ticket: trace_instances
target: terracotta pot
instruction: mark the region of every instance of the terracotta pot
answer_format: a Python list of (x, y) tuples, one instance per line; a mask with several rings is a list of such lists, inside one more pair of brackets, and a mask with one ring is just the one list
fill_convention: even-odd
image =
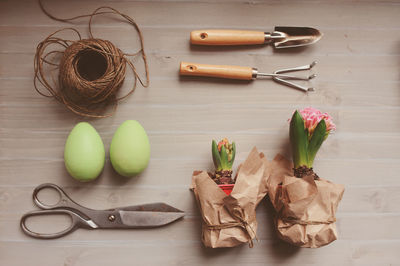
[(228, 195), (230, 195), (233, 189), (234, 185), (235, 184), (223, 184), (221, 185), (217, 185)]

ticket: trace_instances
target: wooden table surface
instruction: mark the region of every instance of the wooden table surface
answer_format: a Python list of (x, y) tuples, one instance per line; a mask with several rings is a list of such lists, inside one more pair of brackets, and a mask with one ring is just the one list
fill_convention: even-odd
[[(44, 1), (50, 12), (60, 17), (69, 17), (91, 12), (98, 6), (109, 5), (134, 18), (143, 31), (149, 62), (151, 84), (149, 88), (138, 87), (135, 93), (121, 103), (114, 117), (103, 119), (84, 119), (72, 114), (55, 101), (38, 95), (33, 86), (33, 61), (36, 45), (53, 31), (70, 25), (52, 20), (42, 13), (36, 1), (0, 0), (0, 265), (16, 265), (254, 265), (400, 265), (400, 133), (400, 1), (394, 1), (211, 1), (207, 0), (195, 1)], [(331, 113), (339, 129), (324, 144), (318, 155), (314, 166), (319, 175), (334, 182), (345, 184), (346, 190), (337, 214), (338, 240), (321, 249), (301, 249), (290, 246), (277, 239), (272, 226), (272, 208), (266, 201), (260, 205), (257, 211), (259, 241), (252, 250), (246, 245), (231, 249), (213, 250), (202, 247), (199, 211), (189, 188), (193, 169), (212, 169), (210, 146), (211, 140), (227, 137), (238, 144), (238, 165), (255, 145), (271, 159), (278, 152), (290, 157), (287, 121), (294, 109), (312, 106)], [(25, 236), (18, 226), (22, 214), (35, 208), (30, 195), (36, 186), (46, 181), (61, 185), (74, 200), (88, 207), (101, 209), (150, 202), (163, 201), (187, 212), (184, 219), (163, 228), (144, 230), (79, 230), (59, 240), (37, 240)], [(149, 134), (152, 151), (150, 164), (144, 173), (132, 179), (124, 179), (114, 173), (108, 159), (103, 174), (93, 183), (80, 183), (72, 179), (64, 169), (63, 152), (66, 137), (75, 124), (87, 120), (96, 128), (103, 139), (107, 151), (113, 134), (118, 126), (128, 118), (140, 121)], [(325, 34), (318, 44), (302, 49), (276, 51), (270, 46), (214, 48), (210, 47), (190, 47), (189, 31), (203, 28), (228, 28), (270, 31), (276, 25), (314, 26)], [(178, 74), (179, 61), (217, 64), (232, 64), (256, 67), (266, 72), (310, 63), (314, 60), (319, 61), (314, 71), (319, 76), (313, 81), (316, 92), (307, 94), (264, 79), (248, 83), (196, 78), (180, 78)], [(109, 40), (126, 52), (135, 52), (138, 48), (136, 35), (131, 27), (117, 20), (102, 17), (95, 20), (94, 35)], [(63, 217), (41, 220), (42, 228), (59, 229), (68, 221)], [(72, 25), (87, 34), (87, 20), (82, 19)], [(128, 74), (124, 89), (132, 85), (132, 76)], [(141, 61), (134, 62), (142, 70)], [(54, 197), (48, 193), (43, 197)]]

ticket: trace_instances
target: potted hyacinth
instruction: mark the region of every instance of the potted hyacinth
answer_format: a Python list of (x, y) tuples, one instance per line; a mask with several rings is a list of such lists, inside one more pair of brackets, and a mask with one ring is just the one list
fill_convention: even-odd
[(323, 142), (325, 141), (330, 133), (336, 129), (336, 127), (332, 120), (331, 116), (316, 109), (310, 107), (300, 111), (295, 111), (290, 121), (290, 141), (292, 149), (294, 168), (294, 176), (301, 178), (304, 176), (310, 175), (314, 176), (315, 181), (319, 179), (318, 175), (313, 172), (313, 163), (316, 155)]
[(212, 156), (215, 168), (215, 172), (209, 174), (212, 178), (219, 187), (228, 195), (232, 192), (235, 182), (232, 177), (232, 167), (235, 159), (236, 147), (234, 142), (230, 143), (226, 137), (217, 144), (215, 140), (212, 141)]
[[(287, 242), (300, 247), (317, 248), (328, 244), (338, 238), (336, 227), (336, 212), (344, 191), (344, 186), (319, 177), (313, 170), (313, 163), (318, 150), (332, 131), (336, 129), (331, 116), (311, 107), (300, 111), (295, 111), (290, 121), (290, 140), (293, 156), (293, 170), (289, 161), (281, 155), (276, 156), (271, 165), (273, 173), (267, 181), (268, 195), (276, 213), (274, 225), (280, 238)], [(287, 174), (294, 170), (294, 175)]]
[(266, 181), (269, 175), (269, 165), (265, 158), (264, 154), (258, 152), (256, 146), (252, 149), (246, 159), (238, 168), (237, 174), (233, 177), (232, 174), (232, 168), (235, 159), (236, 147), (234, 142), (229, 143), (228, 139), (224, 138), (220, 142), (212, 141), (211, 149), (215, 170), (211, 173), (207, 171), (193, 171), (191, 187), (190, 188), (194, 195), (198, 205), (201, 216), (202, 242), (206, 247), (215, 248), (224, 248), (237, 246), (243, 243), (248, 243), (251, 248), (253, 245), (253, 239), (256, 238), (257, 225), (256, 216), (256, 208), (267, 193), (267, 186)]

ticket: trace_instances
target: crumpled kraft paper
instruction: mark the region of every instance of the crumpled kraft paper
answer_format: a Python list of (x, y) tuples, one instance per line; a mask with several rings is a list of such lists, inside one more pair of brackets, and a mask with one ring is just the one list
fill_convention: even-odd
[(271, 171), (269, 162), (265, 159), (263, 154), (258, 152), (254, 147), (244, 163), (239, 166), (235, 184), (232, 192), (228, 197), (209, 176), (207, 172), (203, 171), (194, 171), (192, 178), (192, 183), (191, 188), (196, 198), (202, 217), (202, 241), (206, 247), (216, 248), (225, 247), (233, 247), (248, 242), (251, 248), (253, 244), (253, 240), (256, 236), (257, 227), (257, 223), (255, 210), (258, 204), (267, 193), (267, 180)]
[(336, 221), (335, 214), (339, 203), (344, 193), (344, 185), (336, 184), (324, 179), (314, 180), (313, 176), (308, 176), (301, 178), (293, 177), (293, 164), (280, 155), (277, 155), (271, 163), (272, 172), (267, 182), (268, 192), (271, 202), (277, 212), (275, 224), (278, 234), (281, 239), (294, 245), (302, 247), (317, 248), (328, 244), (337, 239)]

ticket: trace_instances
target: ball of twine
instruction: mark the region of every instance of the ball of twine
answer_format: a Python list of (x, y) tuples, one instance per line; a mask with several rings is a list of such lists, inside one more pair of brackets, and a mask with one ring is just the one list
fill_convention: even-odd
[[(101, 7), (95, 10), (92, 14), (66, 19), (55, 18), (47, 12), (39, 1), (44, 12), (50, 17), (56, 20), (63, 21), (69, 21), (78, 18), (89, 16), (89, 39), (82, 39), (80, 34), (75, 28), (67, 28), (59, 30), (50, 35), (37, 46), (34, 69), (35, 73), (34, 84), (35, 88), (41, 95), (54, 98), (65, 105), (70, 110), (79, 115), (89, 117), (107, 117), (113, 115), (116, 109), (118, 102), (134, 92), (138, 80), (146, 88), (149, 82), (147, 62), (143, 47), (142, 35), (136, 23), (129, 17), (110, 7)], [(91, 24), (93, 16), (108, 13), (119, 14), (135, 27), (140, 36), (141, 49), (135, 54), (125, 54), (110, 41), (94, 38), (91, 31)], [(117, 93), (122, 86), (125, 79), (127, 64), (131, 69), (134, 76), (134, 84), (130, 91), (121, 97), (117, 97)], [(145, 66), (146, 80), (144, 83), (139, 76), (133, 64), (126, 56), (133, 56), (141, 54)], [(45, 69), (46, 65), (54, 66), (59, 69), (58, 79), (58, 83), (50, 83), (47, 71)], [(78, 40), (75, 41), (67, 40), (57, 37), (58, 32), (69, 30), (77, 34)], [(63, 51), (55, 50), (47, 51), (51, 45), (60, 45), (66, 49)], [(51, 61), (49, 56), (62, 53), (61, 59), (57, 62)], [(105, 114), (105, 110), (111, 105), (113, 110)], [(45, 92), (41, 91), (44, 87), (47, 91)], [(108, 12), (103, 10), (108, 8)]]
[(59, 82), (61, 90), (59, 91), (63, 101), (73, 111), (85, 114), (92, 113), (96, 108), (96, 111), (103, 106), (116, 102), (116, 93), (121, 87), (125, 79), (126, 61), (121, 50), (116, 47), (110, 42), (106, 40), (96, 39), (85, 39), (73, 43), (65, 50), (59, 66)]

